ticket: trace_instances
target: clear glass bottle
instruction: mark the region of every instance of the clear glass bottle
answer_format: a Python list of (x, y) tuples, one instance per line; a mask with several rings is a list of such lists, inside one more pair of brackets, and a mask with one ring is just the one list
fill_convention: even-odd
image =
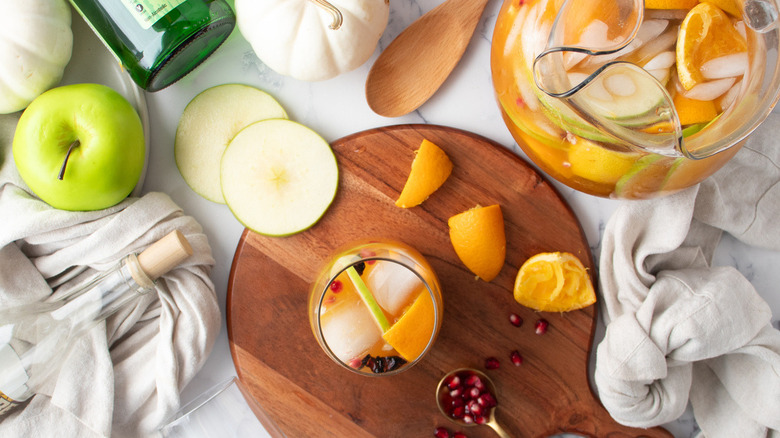
[(195, 68), (222, 44), (235, 27), (235, 14), (225, 0), (70, 0), (76, 9), (118, 59), (135, 82), (146, 91), (157, 91), (175, 82)]
[(0, 310), (0, 419), (37, 393), (51, 379), (56, 378), (60, 367), (71, 347), (80, 336), (108, 317), (140, 296), (154, 289), (154, 281), (192, 254), (192, 249), (184, 236), (178, 231), (174, 231), (139, 254), (128, 254), (113, 268), (98, 274), (67, 292), (52, 296), (56, 298)]

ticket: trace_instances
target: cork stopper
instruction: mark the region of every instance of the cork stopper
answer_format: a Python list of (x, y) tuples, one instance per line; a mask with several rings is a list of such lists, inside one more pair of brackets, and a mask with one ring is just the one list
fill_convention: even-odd
[(183, 234), (179, 230), (175, 230), (170, 233), (150, 246), (138, 255), (138, 261), (140, 266), (143, 271), (151, 280), (155, 280), (177, 266), (188, 257), (194, 253), (191, 246)]

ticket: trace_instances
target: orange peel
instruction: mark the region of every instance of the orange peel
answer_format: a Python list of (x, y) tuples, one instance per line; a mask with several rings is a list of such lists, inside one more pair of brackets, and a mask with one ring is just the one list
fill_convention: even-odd
[(453, 165), (449, 158), (443, 150), (433, 143), (424, 138), (413, 160), (410, 173), (399, 197), (394, 204), (402, 208), (410, 208), (419, 205), (438, 189), (447, 179), (451, 173)]

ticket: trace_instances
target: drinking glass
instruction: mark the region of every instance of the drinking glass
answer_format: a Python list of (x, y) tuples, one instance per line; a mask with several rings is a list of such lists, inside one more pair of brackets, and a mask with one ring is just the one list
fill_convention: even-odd
[(434, 344), (442, 321), (443, 307), (439, 282), (431, 266), (419, 252), (404, 243), (382, 239), (358, 241), (337, 250), (322, 269), (311, 289), (308, 308), (309, 317), (314, 336), (328, 357), (344, 368), (363, 375), (380, 376), (393, 375), (408, 369), (421, 360)]

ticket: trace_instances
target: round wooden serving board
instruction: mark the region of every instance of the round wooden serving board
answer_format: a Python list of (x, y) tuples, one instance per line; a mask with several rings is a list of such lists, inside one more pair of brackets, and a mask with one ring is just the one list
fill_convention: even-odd
[[(340, 188), (328, 212), (309, 230), (286, 238), (270, 238), (245, 230), (236, 250), (228, 286), (227, 321), (231, 350), (239, 378), (287, 437), (431, 437), (437, 425), (463, 431), (470, 437), (495, 437), (489, 427), (462, 427), (444, 418), (437, 409), (434, 392), (441, 376), (458, 366), (484, 369), (485, 358), (496, 357), (501, 361), (500, 369), (487, 371), (497, 386), (499, 404), (496, 417), (512, 437), (540, 437), (567, 431), (594, 437), (633, 436), (672, 437), (665, 429), (636, 430), (615, 423), (594, 396), (588, 382), (588, 361), (596, 319), (596, 306), (563, 314), (537, 313), (514, 302), (512, 291), (517, 269), (530, 256), (543, 251), (567, 251), (577, 255), (592, 272), (594, 267), (589, 247), (576, 217), (552, 186), (522, 159), (488, 139), (452, 128), (427, 125), (401, 125), (368, 130), (337, 140), (332, 145), (340, 167)], [(392, 377), (363, 377), (339, 367), (327, 357), (315, 341), (307, 316), (307, 297), (318, 269), (334, 249), (352, 241), (372, 237), (390, 238), (412, 245), (427, 258), (441, 281), (445, 315), (435, 347), (412, 369)], [(477, 205), (500, 203), (505, 221), (507, 244), (506, 263), (499, 276), (490, 283), (479, 280), (461, 264), (449, 241), (447, 218)], [(393, 205), (407, 178), (415, 152), (425, 137), (445, 150), (455, 166), (446, 183), (420, 206), (404, 210)], [(551, 323), (545, 335), (534, 334), (534, 322), (542, 316)], [(514, 349), (521, 353), (525, 362), (517, 368), (508, 358)], [(521, 328), (514, 327), (507, 318), (513, 312), (525, 319)]]

